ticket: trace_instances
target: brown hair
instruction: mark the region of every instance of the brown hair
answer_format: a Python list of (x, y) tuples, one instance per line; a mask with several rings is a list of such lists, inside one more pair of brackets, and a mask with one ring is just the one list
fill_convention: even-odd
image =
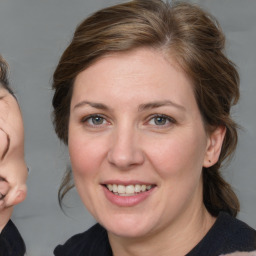
[[(53, 121), (57, 135), (64, 143), (68, 144), (68, 133), (69, 111), (73, 85), (74, 80), (78, 74), (103, 56), (112, 52), (128, 51), (140, 47), (150, 47), (156, 49), (163, 50), (167, 57), (173, 57), (193, 82), (195, 96), (205, 124), (206, 130), (209, 132), (218, 126), (226, 126), (226, 135), (224, 140), (220, 157), (217, 163), (211, 167), (203, 169), (203, 198), (205, 206), (212, 215), (217, 216), (220, 211), (226, 211), (235, 217), (239, 209), (238, 199), (228, 183), (224, 181), (219, 171), (224, 160), (230, 157), (236, 148), (237, 140), (237, 127), (230, 115), (230, 107), (238, 102), (239, 94), (239, 76), (234, 65), (224, 54), (225, 38), (218, 23), (215, 18), (197, 6), (183, 2), (166, 3), (160, 0), (136, 0), (100, 10), (82, 22), (77, 28), (70, 44), (64, 52), (54, 73), (52, 86), (55, 91), (52, 103), (54, 108), (53, 115)], [(60, 202), (69, 189), (73, 186), (70, 180), (72, 171), (68, 170), (59, 191), (59, 198)]]
[(9, 70), (8, 65), (4, 58), (0, 55), (0, 87), (2, 87), (6, 89), (13, 95), (13, 93), (9, 86), (8, 76)]

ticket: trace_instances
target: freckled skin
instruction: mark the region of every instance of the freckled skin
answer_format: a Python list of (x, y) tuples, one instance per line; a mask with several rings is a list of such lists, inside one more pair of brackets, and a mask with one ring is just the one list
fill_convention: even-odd
[(0, 201), (0, 231), (3, 228), (9, 219), (13, 210), (13, 206), (21, 202), (25, 199), (27, 189), (26, 185), (27, 173), (27, 168), (24, 157), (24, 131), (21, 113), (16, 99), (4, 88), (0, 88), (0, 139), (1, 143), (0, 150), (0, 191), (2, 198)]
[[(180, 256), (186, 252), (198, 242), (209, 229), (214, 221), (203, 205), (202, 194), (202, 166), (209, 167), (209, 156), (213, 165), (217, 161), (225, 132), (221, 130), (211, 135), (206, 133), (194, 95), (191, 83), (172, 59), (168, 60), (160, 53), (154, 50), (141, 48), (127, 53), (117, 53), (103, 58), (79, 74), (75, 81), (71, 104), (69, 127), (69, 139), (68, 143), (72, 168), (77, 189), (84, 204), (92, 214), (108, 231), (110, 242), (113, 250), (118, 254), (119, 247), (134, 239), (147, 242), (152, 239), (151, 245), (169, 249), (172, 240), (180, 249)], [(107, 200), (103, 192), (102, 184), (109, 180), (136, 180), (157, 186), (147, 199), (132, 207), (120, 207)], [(156, 114), (166, 117), (163, 122), (157, 123)], [(100, 123), (98, 118), (91, 118), (90, 115), (98, 115), (103, 118)], [(93, 103), (100, 103), (106, 107), (100, 108)], [(155, 102), (161, 102), (160, 106), (156, 106)], [(170, 104), (161, 103), (170, 101)]]

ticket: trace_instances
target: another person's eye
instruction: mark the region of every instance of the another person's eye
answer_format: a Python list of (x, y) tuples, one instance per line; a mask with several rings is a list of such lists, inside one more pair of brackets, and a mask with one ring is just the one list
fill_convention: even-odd
[(153, 116), (149, 119), (148, 124), (154, 126), (158, 126), (162, 127), (160, 126), (166, 127), (171, 126), (169, 125), (173, 124), (177, 122), (172, 118), (168, 116), (160, 114), (158, 114)]
[(87, 116), (82, 119), (82, 123), (84, 123), (89, 126), (94, 127), (100, 126), (104, 125), (108, 123), (104, 117), (100, 115), (91, 115)]

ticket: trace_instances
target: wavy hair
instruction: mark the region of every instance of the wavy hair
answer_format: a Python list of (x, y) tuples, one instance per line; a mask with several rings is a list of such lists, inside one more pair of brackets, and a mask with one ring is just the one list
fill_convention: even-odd
[[(231, 187), (221, 176), (220, 169), (226, 159), (230, 158), (235, 150), (237, 143), (237, 125), (232, 119), (230, 113), (231, 106), (237, 103), (239, 96), (239, 76), (235, 66), (227, 57), (224, 52), (225, 38), (217, 20), (207, 12), (195, 5), (182, 2), (175, 2), (170, 3), (159, 0), (136, 0), (102, 9), (86, 19), (77, 27), (72, 40), (60, 59), (53, 76), (53, 86), (54, 94), (52, 102), (53, 108), (53, 121), (56, 133), (64, 143), (68, 145), (68, 129), (70, 105), (74, 80), (77, 75), (103, 56), (113, 52), (129, 51), (139, 47), (147, 47), (162, 50), (166, 57), (174, 58), (190, 79), (192, 81), (195, 97), (198, 105), (206, 128), (208, 132), (219, 126), (226, 126), (226, 133), (221, 152), (218, 162), (209, 168), (203, 168), (203, 198), (205, 206), (213, 216), (217, 216), (220, 211), (226, 211), (235, 217), (239, 209), (239, 202)], [(67, 170), (58, 194), (60, 204), (65, 194), (73, 187), (71, 170)]]

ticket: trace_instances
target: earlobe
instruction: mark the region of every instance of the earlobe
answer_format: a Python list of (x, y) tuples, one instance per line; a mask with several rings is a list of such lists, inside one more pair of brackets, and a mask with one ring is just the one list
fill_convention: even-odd
[(203, 167), (209, 168), (210, 167), (217, 163), (218, 160), (220, 155), (222, 146), (225, 136), (226, 132), (226, 128), (223, 126), (219, 126), (209, 135), (207, 145), (206, 152), (204, 160)]

